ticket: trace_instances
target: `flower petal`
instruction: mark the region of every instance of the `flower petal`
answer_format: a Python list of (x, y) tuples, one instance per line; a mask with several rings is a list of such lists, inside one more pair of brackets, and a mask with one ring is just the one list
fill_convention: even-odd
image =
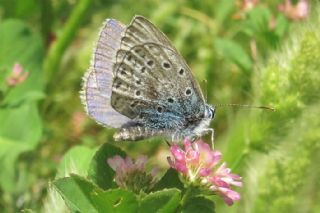
[(209, 178), (209, 182), (210, 182), (216, 186), (218, 187), (222, 187), (229, 188), (230, 186), (231, 185), (227, 183), (229, 182), (224, 181), (221, 177), (217, 176), (213, 176)]
[(124, 159), (118, 155), (117, 155), (115, 156), (114, 156), (110, 158), (107, 159), (107, 162), (111, 168), (115, 171), (122, 165), (124, 164)]
[(188, 174), (188, 169), (185, 163), (181, 162), (175, 162), (175, 169), (179, 171), (184, 174)]
[(229, 206), (233, 204), (235, 200), (236, 201), (240, 200), (240, 194), (230, 189), (221, 187), (217, 190), (219, 190), (220, 194), (224, 199), (224, 200)]
[(137, 157), (135, 161), (136, 168), (139, 170), (143, 171), (145, 168), (146, 163), (148, 159), (148, 157), (144, 155), (141, 155)]
[(185, 157), (186, 161), (186, 163), (194, 165), (199, 165), (199, 161), (200, 153), (193, 150), (188, 150), (186, 153)]
[(185, 153), (178, 145), (174, 145), (172, 146), (171, 146), (170, 150), (176, 161), (185, 161)]
[(204, 141), (198, 140), (200, 141), (196, 141), (194, 147), (199, 153), (201, 153), (200, 159), (201, 163), (204, 167), (212, 168), (213, 167), (217, 164), (221, 157), (221, 153), (217, 151), (213, 151), (208, 144), (203, 142)]
[(206, 168), (201, 168), (199, 172), (200, 176), (205, 177), (209, 175), (210, 175), (211, 171), (210, 169)]

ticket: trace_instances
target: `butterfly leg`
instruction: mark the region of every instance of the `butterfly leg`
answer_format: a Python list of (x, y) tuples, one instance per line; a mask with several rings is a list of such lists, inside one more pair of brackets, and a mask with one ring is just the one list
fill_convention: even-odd
[(214, 149), (214, 129), (213, 128), (209, 128), (205, 130), (209, 133), (211, 133), (211, 141), (212, 149)]
[(174, 132), (171, 136), (171, 142), (173, 142), (175, 138), (175, 134)]
[(172, 133), (171, 138), (172, 143), (177, 143), (181, 140), (182, 136), (180, 132), (178, 131), (176, 131)]
[(167, 140), (165, 140), (166, 144), (170, 147), (172, 146), (171, 142), (170, 142)]

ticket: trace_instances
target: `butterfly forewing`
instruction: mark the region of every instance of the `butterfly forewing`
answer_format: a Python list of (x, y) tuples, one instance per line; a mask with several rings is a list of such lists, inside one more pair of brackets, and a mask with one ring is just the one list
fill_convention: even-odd
[(113, 67), (113, 71), (115, 75), (112, 88), (111, 105), (120, 113), (132, 119), (141, 120), (142, 124), (151, 128), (170, 129), (185, 128), (189, 121), (202, 117), (204, 112), (204, 100), (198, 85), (195, 81), (189, 68), (181, 56), (174, 48), (166, 36), (147, 20), (141, 16), (137, 16), (126, 29), (120, 43), (120, 48), (117, 53), (116, 62)]
[[(170, 40), (149, 21), (145, 18), (141, 16), (135, 16), (132, 20), (130, 24), (126, 29), (121, 43), (121, 49), (127, 51), (131, 49), (132, 47), (146, 43), (153, 43), (160, 44), (167, 47), (174, 49), (174, 48), (171, 44)], [(122, 58), (121, 57), (117, 57), (117, 61), (122, 60)]]

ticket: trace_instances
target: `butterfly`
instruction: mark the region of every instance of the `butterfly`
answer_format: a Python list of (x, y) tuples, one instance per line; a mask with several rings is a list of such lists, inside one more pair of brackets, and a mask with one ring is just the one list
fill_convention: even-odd
[(163, 136), (174, 141), (178, 141), (184, 138), (193, 140), (209, 133), (213, 136), (213, 129), (209, 125), (215, 114), (215, 107), (207, 104), (199, 86), (186, 62), (164, 34), (153, 24), (142, 16), (134, 16), (128, 27), (115, 19), (107, 19), (103, 25), (98, 38), (89, 69), (84, 77), (81, 95), (81, 99), (89, 116), (102, 125), (119, 129), (114, 135), (115, 141), (126, 140), (138, 140), (154, 136)]

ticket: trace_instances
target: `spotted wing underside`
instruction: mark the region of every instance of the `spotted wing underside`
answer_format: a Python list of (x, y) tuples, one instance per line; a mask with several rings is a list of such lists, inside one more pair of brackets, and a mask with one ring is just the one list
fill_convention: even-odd
[(185, 128), (188, 124), (188, 122), (203, 117), (204, 109), (204, 99), (199, 87), (185, 61), (171, 44), (168, 38), (151, 23), (146, 19), (140, 16), (136, 16), (125, 30), (120, 43), (120, 48), (117, 53), (116, 58), (116, 62), (113, 67), (114, 79), (112, 88), (111, 105), (120, 113), (132, 119), (139, 121), (145, 126), (152, 128), (165, 129), (170, 129)]

